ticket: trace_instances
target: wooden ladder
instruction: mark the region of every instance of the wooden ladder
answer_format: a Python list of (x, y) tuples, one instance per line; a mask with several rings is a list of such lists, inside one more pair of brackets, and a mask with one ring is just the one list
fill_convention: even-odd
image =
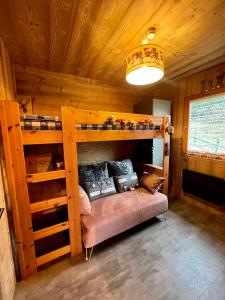
[[(70, 179), (71, 170), (57, 170), (40, 173), (27, 174), (25, 161), (24, 148), (25, 145), (62, 144), (63, 140), (62, 131), (21, 131), (20, 124), (19, 109), (17, 103), (10, 101), (1, 101), (0, 107), (1, 117), (1, 128), (5, 155), (8, 184), (11, 201), (13, 218), (14, 222), (21, 278), (25, 278), (35, 273), (38, 267), (61, 256), (69, 253), (73, 256), (82, 253), (80, 225), (80, 215), (78, 209), (77, 203), (73, 203), (74, 199), (70, 196), (71, 192)], [(50, 199), (45, 199), (38, 202), (30, 203), (28, 186), (37, 183), (50, 181), (65, 178), (66, 184), (67, 195)], [(55, 208), (63, 205), (67, 205), (68, 211), (68, 220), (48, 227), (33, 231), (32, 220), (32, 214), (43, 211)], [(36, 257), (35, 246), (35, 241), (44, 238), (69, 229), (70, 239), (69, 244), (40, 256)], [(64, 150), (64, 156), (66, 155)]]

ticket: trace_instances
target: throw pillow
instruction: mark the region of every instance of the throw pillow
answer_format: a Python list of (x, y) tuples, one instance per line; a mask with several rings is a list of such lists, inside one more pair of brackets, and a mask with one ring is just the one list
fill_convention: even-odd
[(100, 181), (96, 181), (86, 182), (84, 184), (84, 188), (86, 191), (88, 195), (90, 201), (92, 201), (106, 196), (111, 195), (116, 193), (116, 190), (114, 182), (112, 177), (110, 178), (104, 179)]
[(79, 186), (79, 190), (80, 204), (80, 214), (83, 215), (90, 215), (91, 213), (91, 207), (89, 199), (87, 194), (81, 186)]
[(164, 177), (160, 177), (154, 174), (144, 174), (140, 176), (139, 179), (141, 185), (148, 190), (153, 194), (160, 189), (162, 185), (165, 180), (165, 178)]
[(133, 168), (132, 161), (130, 159), (126, 159), (122, 161), (108, 161), (109, 175), (112, 176), (119, 176), (123, 175), (132, 174), (133, 172)]
[(116, 186), (117, 191), (120, 193), (131, 190), (134, 190), (139, 185), (138, 182), (138, 178), (136, 172), (133, 172), (132, 174), (117, 176), (114, 177), (114, 181)]
[(99, 163), (87, 165), (80, 165), (78, 168), (79, 180), (79, 184), (83, 187), (85, 182), (90, 182), (98, 180), (103, 180), (101, 179), (109, 178), (108, 168), (107, 166), (107, 162), (101, 162)]

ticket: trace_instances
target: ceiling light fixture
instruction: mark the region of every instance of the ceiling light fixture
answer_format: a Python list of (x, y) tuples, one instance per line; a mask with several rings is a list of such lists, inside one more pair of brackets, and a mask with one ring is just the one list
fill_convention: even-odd
[(150, 28), (147, 34), (147, 44), (145, 37), (142, 41), (142, 45), (135, 48), (128, 54), (126, 61), (127, 61), (126, 78), (127, 82), (134, 85), (145, 85), (153, 83), (161, 79), (164, 75), (164, 55), (163, 50), (161, 46), (154, 44), (148, 42), (155, 37), (155, 28)]

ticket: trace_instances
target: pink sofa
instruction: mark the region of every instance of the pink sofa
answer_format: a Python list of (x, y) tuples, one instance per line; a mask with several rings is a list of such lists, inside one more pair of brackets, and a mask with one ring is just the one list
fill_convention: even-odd
[(161, 193), (157, 192), (154, 195), (142, 187), (135, 189), (135, 190), (108, 196), (91, 202), (91, 215), (82, 215), (81, 220), (83, 240), (85, 248), (90, 248), (102, 242), (107, 239), (120, 233), (145, 221), (160, 214), (165, 213), (168, 209), (168, 201), (167, 196)]

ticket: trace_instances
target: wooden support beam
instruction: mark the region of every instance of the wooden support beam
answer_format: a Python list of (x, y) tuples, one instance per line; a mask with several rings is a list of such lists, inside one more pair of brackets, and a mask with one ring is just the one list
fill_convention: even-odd
[(163, 118), (164, 138), (163, 136), (164, 141), (163, 152), (163, 176), (165, 177), (165, 181), (163, 185), (163, 192), (164, 194), (168, 194), (169, 173), (169, 163), (170, 145), (170, 137), (166, 129), (170, 122), (170, 116), (164, 116)]
[(28, 191), (26, 179), (26, 170), (20, 125), (19, 112), (17, 103), (10, 101), (0, 101), (0, 116), (1, 128), (4, 150), (6, 161), (6, 167), (9, 191), (11, 201), (13, 217), (18, 253), (18, 257), (20, 269), (21, 277), (25, 278), (35, 273), (36, 271), (36, 263), (32, 225), (30, 211), (30, 207)]
[(157, 130), (77, 130), (76, 133), (76, 141), (79, 142), (87, 142), (108, 141), (129, 140), (147, 139), (160, 138), (162, 138), (163, 134), (163, 131)]
[(75, 136), (76, 132), (73, 120), (74, 120), (74, 111), (69, 107), (63, 106), (61, 109), (62, 120), (63, 136), (64, 155), (66, 178), (66, 183), (67, 197), (68, 207), (69, 227), (71, 250), (71, 255), (72, 257), (82, 252), (81, 234), (80, 215), (80, 204), (78, 184), (78, 172), (77, 149), (77, 145)]

